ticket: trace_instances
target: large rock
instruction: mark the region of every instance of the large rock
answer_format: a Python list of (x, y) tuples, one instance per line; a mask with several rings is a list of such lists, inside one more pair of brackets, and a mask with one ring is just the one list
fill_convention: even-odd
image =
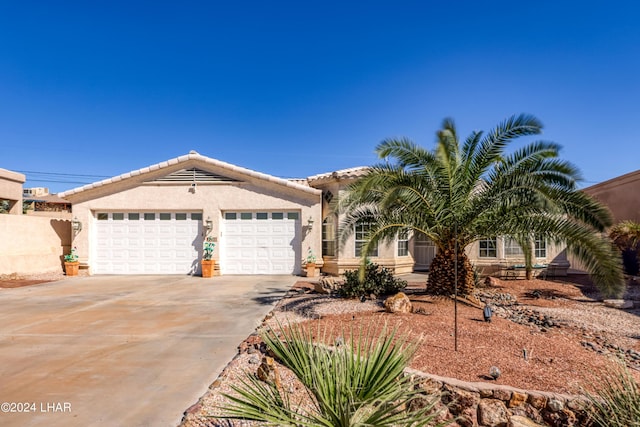
[(387, 298), (384, 302), (384, 306), (386, 311), (390, 313), (412, 313), (413, 309), (412, 305), (408, 297), (404, 293), (400, 292), (392, 297)]
[(344, 284), (344, 280), (340, 278), (336, 277), (322, 277), (320, 280), (314, 283), (314, 291), (321, 294), (332, 294), (336, 293), (339, 288)]
[(502, 400), (492, 399), (483, 399), (478, 406), (478, 421), (480, 425), (491, 427), (506, 427), (509, 421), (507, 408)]

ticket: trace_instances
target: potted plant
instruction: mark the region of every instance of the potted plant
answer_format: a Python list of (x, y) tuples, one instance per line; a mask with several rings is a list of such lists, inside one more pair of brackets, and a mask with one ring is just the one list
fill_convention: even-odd
[(68, 276), (78, 276), (79, 266), (77, 251), (76, 247), (73, 247), (68, 255), (64, 255), (65, 265), (65, 274)]
[(203, 258), (201, 262), (202, 270), (202, 277), (212, 277), (215, 269), (215, 261), (213, 258), (213, 254), (215, 246), (214, 239), (208, 236), (205, 240), (203, 247)]
[(317, 273), (316, 264), (316, 257), (310, 247), (305, 261), (306, 265), (306, 276), (309, 277), (316, 277)]

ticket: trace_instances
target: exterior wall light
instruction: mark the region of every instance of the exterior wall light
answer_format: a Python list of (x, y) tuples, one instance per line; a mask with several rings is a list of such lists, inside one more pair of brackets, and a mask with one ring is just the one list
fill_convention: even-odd
[(310, 216), (307, 221), (307, 224), (310, 231), (313, 227), (314, 221), (312, 217)]
[(75, 235), (79, 234), (79, 233), (82, 229), (82, 222), (76, 217), (75, 216), (71, 222), (71, 227), (74, 234)]
[(208, 234), (212, 231), (213, 227), (213, 223), (210, 217), (209, 216), (205, 222), (205, 227), (207, 235)]

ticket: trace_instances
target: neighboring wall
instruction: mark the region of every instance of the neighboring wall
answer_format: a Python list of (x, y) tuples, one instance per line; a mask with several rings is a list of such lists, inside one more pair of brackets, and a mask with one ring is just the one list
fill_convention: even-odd
[(584, 189), (584, 192), (594, 197), (610, 209), (614, 218), (614, 223), (626, 220), (630, 220), (640, 222), (640, 170), (591, 186)]
[(65, 219), (40, 217), (21, 215), (0, 215), (0, 236), (2, 236), (2, 245), (0, 245), (0, 275), (16, 274), (20, 275), (62, 271), (63, 267), (63, 255), (69, 251), (71, 244), (71, 230), (70, 221)]
[(9, 213), (18, 215), (22, 214), (22, 200), (23, 184), (26, 180), (25, 175), (15, 172), (0, 168), (0, 201), (4, 200), (8, 200), (10, 204)]

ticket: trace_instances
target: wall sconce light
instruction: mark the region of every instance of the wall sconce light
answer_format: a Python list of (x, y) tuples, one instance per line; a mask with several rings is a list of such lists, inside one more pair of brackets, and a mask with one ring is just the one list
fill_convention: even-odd
[(71, 222), (71, 227), (75, 236), (76, 235), (82, 230), (82, 222), (76, 218), (75, 216)]
[(209, 216), (205, 222), (205, 227), (207, 235), (208, 234), (212, 231), (213, 227), (213, 223), (210, 217)]
[(313, 227), (314, 221), (312, 217), (310, 216), (307, 221), (307, 224), (310, 231)]

